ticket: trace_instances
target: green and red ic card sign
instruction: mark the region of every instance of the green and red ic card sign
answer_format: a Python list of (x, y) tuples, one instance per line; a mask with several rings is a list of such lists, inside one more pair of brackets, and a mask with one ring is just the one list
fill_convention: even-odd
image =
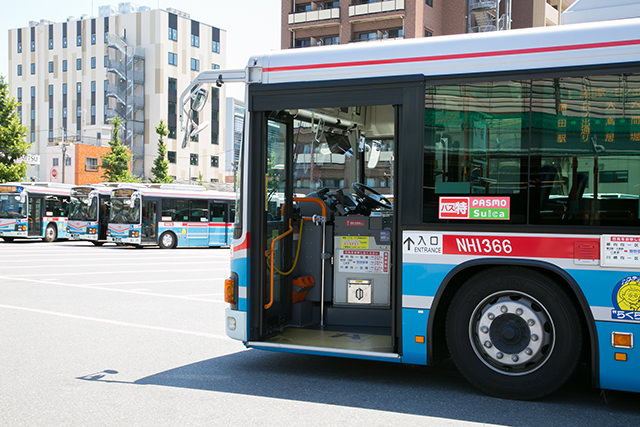
[(449, 196), (439, 198), (439, 219), (481, 220), (510, 220), (510, 197), (489, 197), (479, 196), (459, 197)]

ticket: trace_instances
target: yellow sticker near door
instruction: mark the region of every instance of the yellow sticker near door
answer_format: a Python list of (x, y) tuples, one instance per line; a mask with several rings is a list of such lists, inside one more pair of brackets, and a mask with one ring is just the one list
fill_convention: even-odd
[(341, 248), (352, 249), (369, 249), (369, 236), (341, 236)]

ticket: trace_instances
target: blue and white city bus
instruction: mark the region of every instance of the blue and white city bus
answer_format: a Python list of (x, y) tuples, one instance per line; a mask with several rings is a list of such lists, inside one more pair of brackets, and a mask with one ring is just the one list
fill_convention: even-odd
[(95, 246), (100, 246), (107, 241), (107, 231), (111, 191), (113, 187), (105, 184), (96, 184), (94, 185), (77, 186), (72, 188), (71, 192), (69, 214), (67, 228), (69, 239), (74, 240), (84, 240), (91, 241)]
[(58, 239), (66, 239), (67, 212), (71, 185), (43, 182), (30, 182), (28, 183), (10, 183), (0, 184), (0, 237), (5, 241), (10, 242), (16, 239), (42, 239), (47, 242), (52, 242)]
[(232, 227), (235, 211), (235, 193), (206, 190), (203, 186), (167, 184), (129, 185), (123, 184), (111, 192), (109, 219), (107, 234), (107, 240), (114, 243), (138, 246), (157, 245), (163, 248), (190, 247), (214, 247), (229, 246), (231, 241)]
[(253, 57), (246, 70), (211, 70), (201, 73), (181, 95), (180, 110), (206, 92), (203, 83), (247, 82), (245, 142), (241, 153), (239, 211), (232, 244), (231, 276), (225, 283), (226, 333), (251, 348), (432, 366), (449, 356), (472, 385), (487, 393), (508, 398), (535, 399), (553, 392), (571, 376), (580, 362), (589, 365), (594, 387), (640, 392), (640, 214), (640, 18), (607, 22), (290, 50)]

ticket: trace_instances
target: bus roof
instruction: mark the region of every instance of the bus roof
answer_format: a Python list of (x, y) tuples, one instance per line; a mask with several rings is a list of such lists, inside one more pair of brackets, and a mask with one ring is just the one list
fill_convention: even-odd
[(262, 83), (284, 83), (398, 76), (422, 75), (435, 77), (524, 70), (535, 70), (592, 65), (640, 62), (640, 18), (581, 24), (455, 35), (413, 39), (381, 41), (285, 50), (251, 58), (249, 67), (262, 67)]
[(22, 187), (23, 191), (29, 193), (49, 195), (70, 195), (72, 185), (68, 184), (45, 182), (9, 182), (0, 184), (0, 186), (13, 186)]
[(130, 189), (137, 192), (143, 196), (148, 196), (162, 198), (179, 198), (216, 199), (235, 200), (235, 193), (208, 190), (204, 187), (198, 186), (164, 184), (160, 185), (138, 184), (121, 184), (120, 186), (111, 189), (113, 194), (114, 191)]

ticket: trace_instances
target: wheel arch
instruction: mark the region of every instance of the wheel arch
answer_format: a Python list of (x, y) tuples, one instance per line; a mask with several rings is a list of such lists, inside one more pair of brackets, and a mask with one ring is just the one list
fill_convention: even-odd
[(580, 316), (580, 322), (590, 342), (584, 344), (583, 352), (588, 350), (590, 355), (592, 385), (599, 388), (599, 378), (598, 374), (599, 356), (597, 333), (594, 320), (587, 300), (574, 279), (562, 269), (550, 263), (534, 260), (514, 260), (494, 258), (485, 258), (465, 262), (452, 269), (444, 278), (434, 298), (430, 311), (427, 326), (427, 364), (431, 365), (445, 358), (448, 354), (445, 336), (445, 318), (452, 299), (457, 290), (472, 276), (484, 270), (499, 267), (519, 267), (537, 271), (558, 283), (569, 295)]

